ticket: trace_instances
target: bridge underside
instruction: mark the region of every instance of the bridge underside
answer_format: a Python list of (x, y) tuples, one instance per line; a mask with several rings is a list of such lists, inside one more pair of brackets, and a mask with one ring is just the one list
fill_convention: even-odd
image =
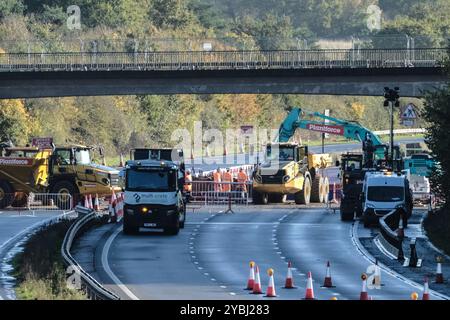
[(116, 95), (155, 94), (242, 94), (249, 93), (272, 94), (346, 95), (363, 96), (382, 96), (385, 86), (392, 87), (399, 86), (402, 97), (422, 97), (425, 90), (433, 90), (444, 87), (447, 79), (441, 68), (419, 68), (342, 69), (256, 70), (226, 70), (152, 71), (78, 71), (0, 72), (0, 98), (27, 98), (50, 97)]

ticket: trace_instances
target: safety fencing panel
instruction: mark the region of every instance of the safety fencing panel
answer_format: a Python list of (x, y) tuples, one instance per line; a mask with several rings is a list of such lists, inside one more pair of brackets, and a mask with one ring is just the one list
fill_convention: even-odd
[(251, 194), (252, 186), (251, 182), (242, 183), (232, 182), (197, 181), (192, 181), (192, 190), (190, 197), (191, 202), (207, 206), (217, 206), (240, 205), (248, 205), (251, 201)]
[(34, 193), (26, 194), (17, 193), (13, 194), (0, 194), (0, 209), (16, 210), (39, 211), (69, 211), (73, 209), (73, 197), (69, 194), (40, 193)]

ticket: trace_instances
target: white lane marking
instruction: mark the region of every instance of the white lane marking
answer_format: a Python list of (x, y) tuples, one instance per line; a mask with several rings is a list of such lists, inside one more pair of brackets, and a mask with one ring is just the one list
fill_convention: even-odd
[[(359, 239), (358, 232), (357, 230), (359, 225), (359, 221), (355, 221), (350, 229), (350, 236), (354, 245), (359, 252), (363, 257), (364, 259), (372, 264), (375, 264), (375, 258), (364, 248)], [(401, 281), (421, 291), (423, 290), (423, 286), (401, 275), (380, 262), (378, 262), (379, 267), (388, 274)], [(429, 288), (429, 293), (444, 300), (450, 300), (450, 297), (447, 296), (430, 289)]]
[(396, 260), (397, 258), (396, 256), (386, 250), (384, 246), (383, 246), (377, 236), (373, 241), (374, 243), (381, 252), (385, 255), (392, 260)]
[[(205, 222), (201, 224), (204, 225), (252, 225), (256, 226), (263, 225), (278, 225), (281, 223), (279, 222)], [(288, 226), (299, 226), (314, 227), (318, 227), (323, 228), (324, 226), (332, 228), (340, 228), (340, 226), (336, 226), (335, 224), (320, 224), (300, 223), (283, 223), (283, 225)], [(195, 223), (190, 223), (186, 222), (186, 225), (193, 224)]]
[(111, 279), (129, 298), (133, 300), (139, 300), (139, 298), (131, 292), (131, 290), (119, 280), (115, 274), (114, 274), (109, 265), (108, 258), (109, 251), (112, 243), (117, 236), (122, 230), (122, 227), (119, 227), (110, 235), (105, 244), (103, 248), (102, 253), (101, 259), (103, 267), (105, 271)]

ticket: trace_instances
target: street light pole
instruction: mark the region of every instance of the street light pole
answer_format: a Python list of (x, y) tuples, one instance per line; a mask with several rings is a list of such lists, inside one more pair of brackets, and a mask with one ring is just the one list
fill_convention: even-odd
[(400, 88), (396, 87), (393, 89), (388, 88), (390, 87), (385, 87), (384, 90), (385, 90), (384, 97), (385, 98), (384, 105), (385, 107), (389, 107), (390, 119), (390, 146), (389, 150), (390, 156), (390, 162), (393, 169), (394, 163), (394, 107), (398, 107), (400, 106), (399, 97), (400, 99), (399, 92)]

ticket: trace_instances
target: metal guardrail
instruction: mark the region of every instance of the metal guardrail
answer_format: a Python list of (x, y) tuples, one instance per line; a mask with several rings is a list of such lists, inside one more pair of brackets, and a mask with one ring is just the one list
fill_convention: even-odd
[(91, 210), (80, 206), (76, 206), (75, 211), (82, 217), (71, 226), (65, 236), (61, 249), (61, 254), (67, 267), (69, 267), (78, 275), (81, 282), (82, 288), (87, 294), (88, 298), (92, 300), (119, 300), (120, 298), (114, 293), (108, 290), (104, 287), (85, 271), (72, 256), (70, 252), (74, 239), (76, 238), (82, 228), (97, 217), (95, 213)]
[[(394, 134), (419, 134), (426, 133), (426, 129), (420, 128), (416, 128), (418, 129), (398, 129), (394, 130)], [(379, 131), (374, 131), (374, 134), (379, 135), (388, 135), (390, 134), (390, 130), (381, 130)]]
[(447, 48), (422, 48), (420, 49), (353, 49), (289, 50), (259, 51), (183, 51), (149, 52), (71, 52), (35, 53), (0, 53), (0, 72), (6, 72), (17, 71), (21, 72), (52, 71), (120, 71), (124, 70), (137, 71), (168, 71), (201, 70), (295, 69), (310, 69), (317, 68), (321, 69), (340, 68), (373, 68), (440, 67), (448, 56)]

